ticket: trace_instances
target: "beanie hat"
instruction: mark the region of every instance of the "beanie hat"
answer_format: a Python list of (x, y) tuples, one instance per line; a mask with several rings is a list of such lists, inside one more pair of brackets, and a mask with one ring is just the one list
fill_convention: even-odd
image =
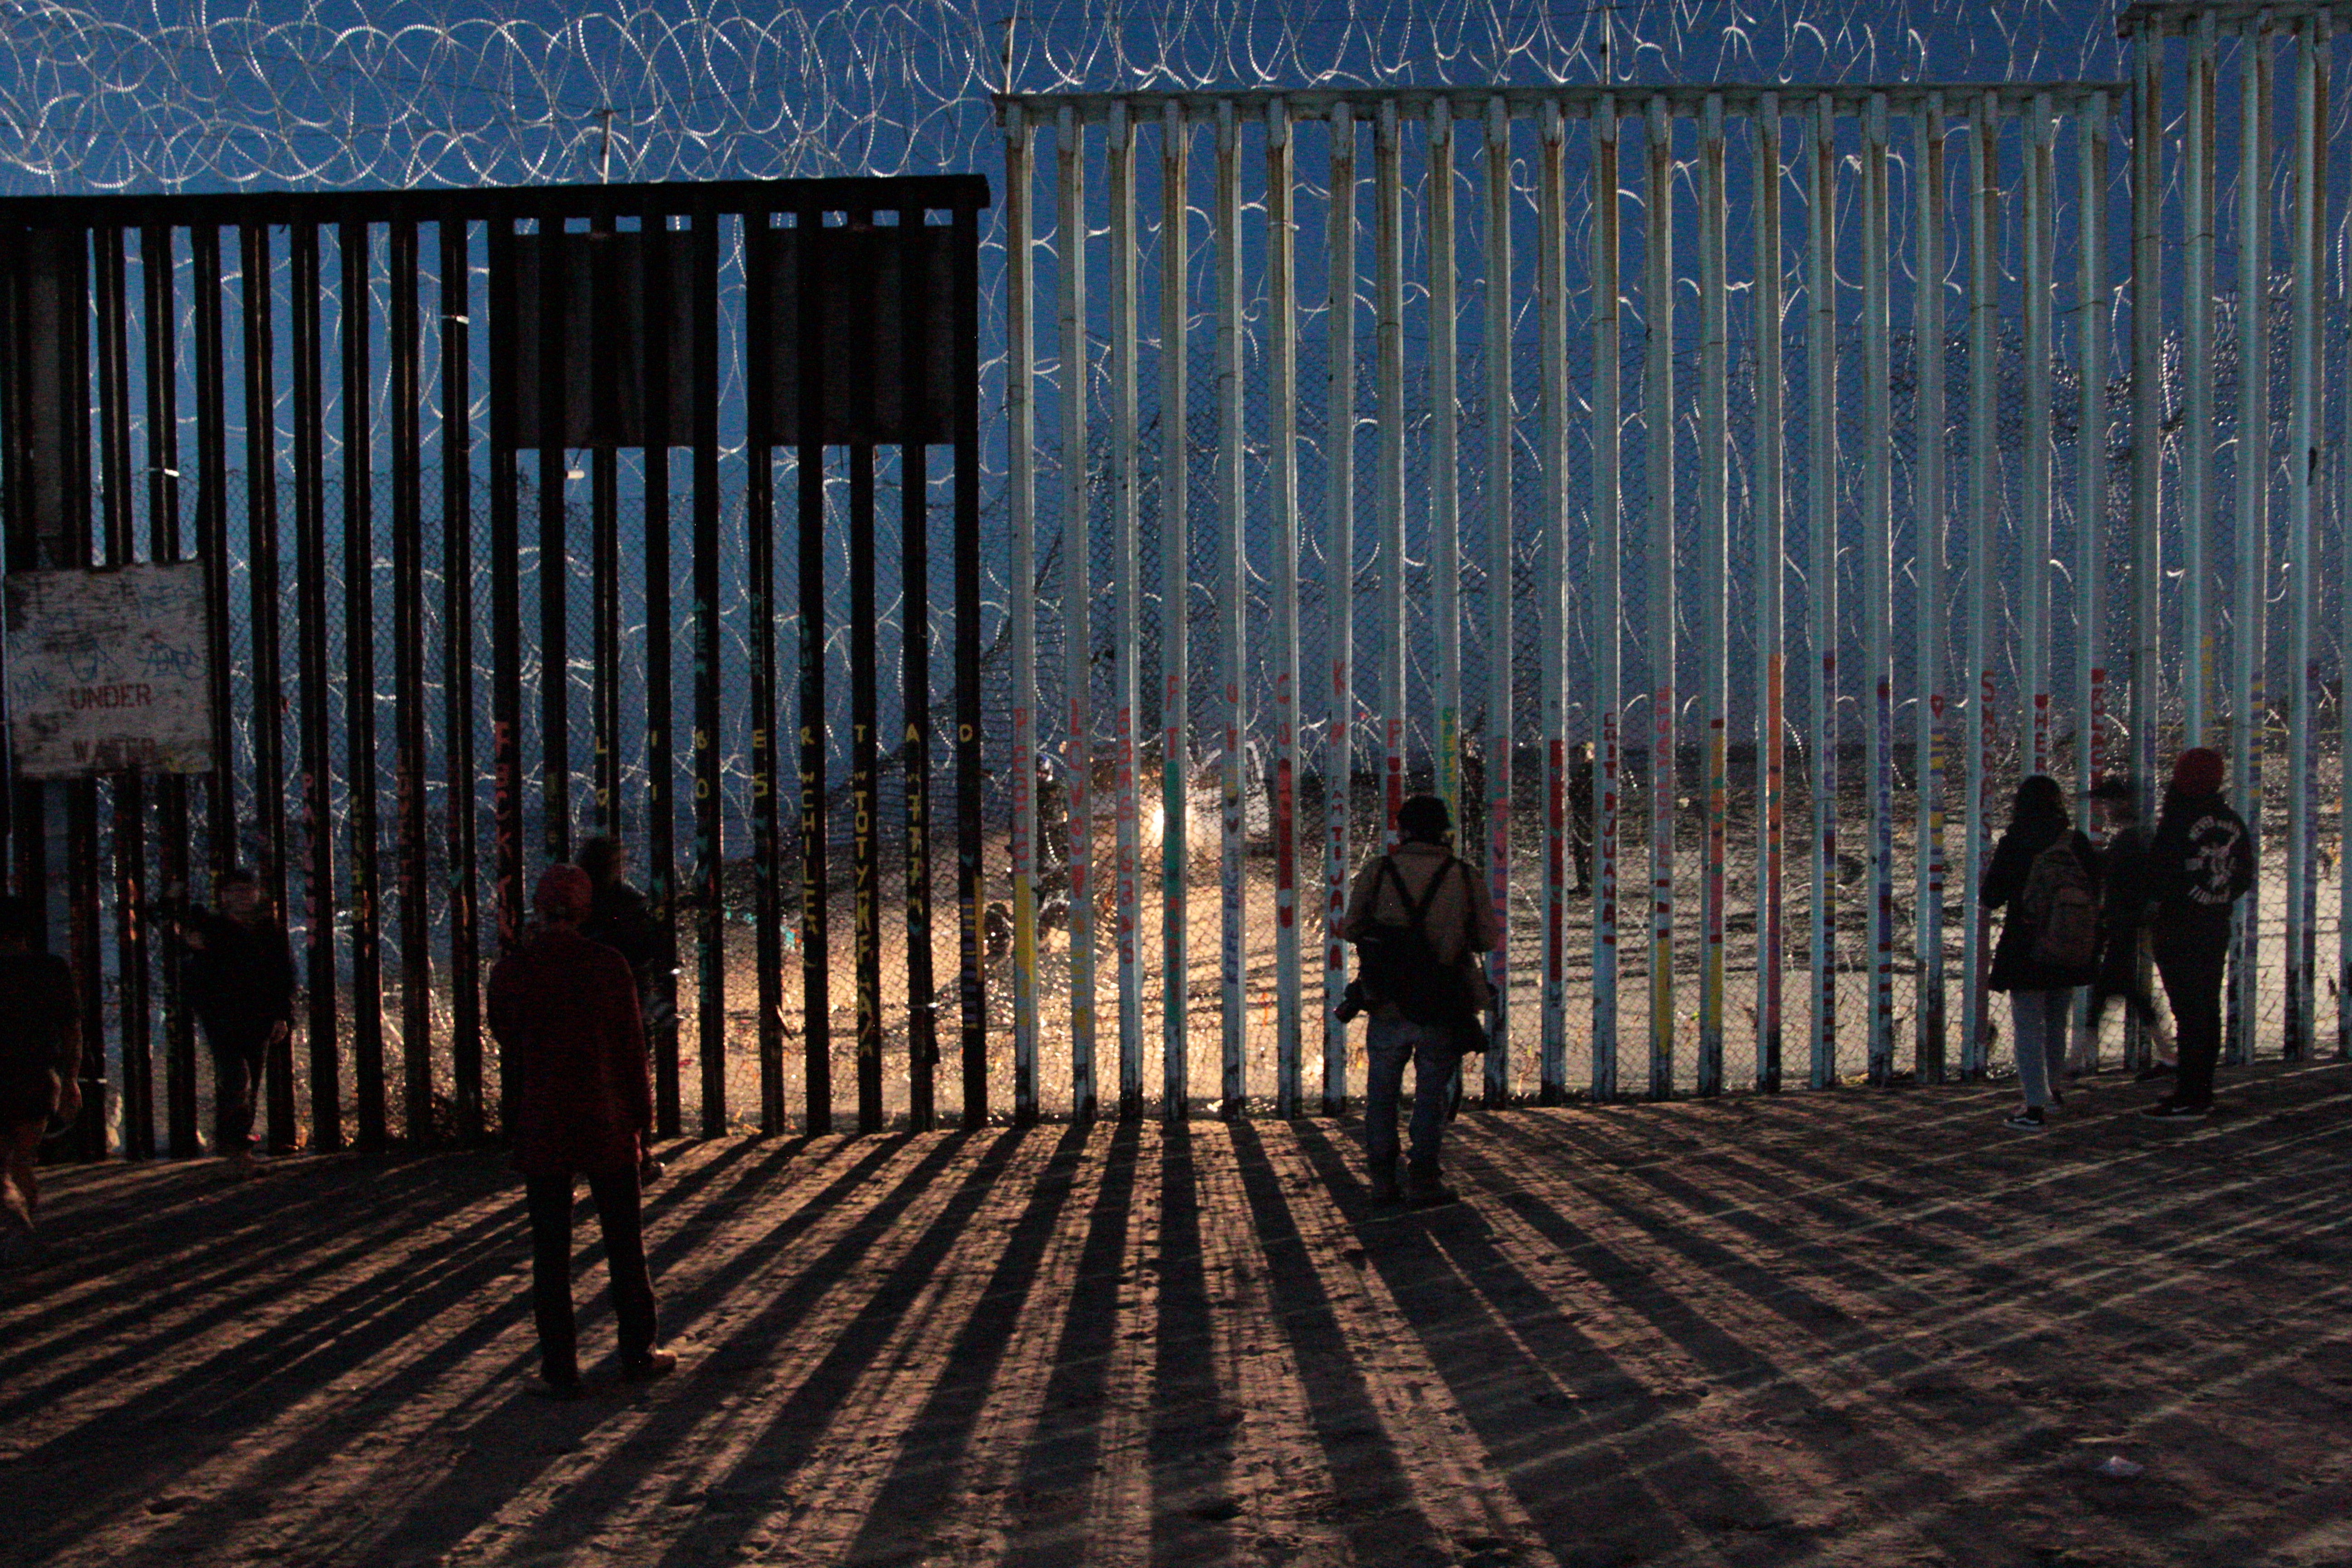
[(549, 867), (536, 885), (533, 900), (535, 909), (543, 915), (560, 920), (581, 921), (589, 914), (593, 900), (593, 886), (587, 874), (575, 865), (559, 864)]
[(2221, 789), (2225, 774), (2225, 763), (2220, 752), (2210, 748), (2200, 747), (2185, 751), (2176, 763), (2171, 780), (2172, 787), (2186, 796), (2198, 797), (2211, 795)]
[(2136, 798), (2137, 791), (2130, 774), (2108, 773), (2101, 776), (2089, 791), (2088, 797), (2095, 800), (2128, 803)]

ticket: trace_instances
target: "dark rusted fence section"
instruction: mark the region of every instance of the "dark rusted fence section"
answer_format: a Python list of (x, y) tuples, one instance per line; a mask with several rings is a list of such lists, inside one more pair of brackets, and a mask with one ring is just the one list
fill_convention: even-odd
[[(175, 944), (152, 928), (157, 895), (251, 862), (289, 915), (308, 1002), (267, 1068), (261, 1128), (271, 1145), (332, 1148), (484, 1136), (499, 1122), (499, 1082), (482, 1014), (485, 968), (527, 921), (527, 880), (591, 832), (621, 836), (681, 964), (650, 1008), (661, 1131), (835, 1125), (835, 975), (849, 977), (858, 1127), (937, 1121), (940, 1033), (959, 1029), (961, 1119), (989, 1116), (979, 902), (982, 850), (977, 262), (982, 178), (950, 177), (394, 193), (24, 199), (0, 202), (0, 492), (10, 571), (200, 559), (208, 568), (217, 771), (204, 777), (124, 774), (0, 790), (9, 885), (40, 896), (106, 1041), (107, 1087), (64, 1144), (86, 1155), (200, 1152), (206, 1092)], [(933, 847), (950, 822), (956, 848), (960, 985), (943, 990), (933, 965)], [(878, 516), (877, 469), (897, 481), (896, 565)], [(934, 692), (935, 629), (953, 637), (951, 700)], [(951, 549), (934, 561), (933, 489), (952, 519)], [(779, 725), (790, 725), (796, 774), (788, 812)], [(895, 635), (900, 691), (887, 704), (882, 654)], [(756, 1100), (729, 1079), (736, 1060), (756, 1064)], [(846, 838), (850, 875), (828, 874), (832, 837)], [(690, 648), (687, 693), (676, 689), (672, 647)], [(852, 927), (836, 954), (832, 904)]]

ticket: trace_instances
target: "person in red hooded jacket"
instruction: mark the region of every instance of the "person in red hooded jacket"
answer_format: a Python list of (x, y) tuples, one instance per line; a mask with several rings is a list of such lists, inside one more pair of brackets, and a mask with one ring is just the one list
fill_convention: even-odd
[(635, 981), (626, 961), (614, 950), (579, 934), (593, 896), (589, 876), (575, 865), (556, 865), (545, 871), (533, 894), (539, 921), (523, 943), (496, 964), (488, 984), (488, 1018), (512, 1079), (514, 1166), (526, 1179), (533, 1240), (533, 1299), (546, 1390), (562, 1398), (583, 1394), (572, 1295), (572, 1232), (574, 1179), (587, 1178), (605, 1242), (624, 1377), (634, 1382), (657, 1377), (675, 1368), (676, 1357), (659, 1350), (656, 1303), (642, 1237), (640, 1169), (653, 1121), (645, 1038)]

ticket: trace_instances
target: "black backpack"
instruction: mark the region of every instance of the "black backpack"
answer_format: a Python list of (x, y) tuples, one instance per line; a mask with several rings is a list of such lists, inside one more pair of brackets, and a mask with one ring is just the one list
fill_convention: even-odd
[(1383, 857), (1381, 875), (1394, 884), (1409, 922), (1402, 926), (1376, 923), (1357, 940), (1360, 984), (1414, 1025), (1450, 1031), (1465, 1050), (1485, 1050), (1486, 1035), (1465, 979), (1458, 967), (1441, 963), (1424, 929), (1427, 912), (1445, 875), (1459, 868), (1466, 882), (1470, 872), (1465, 863), (1451, 858), (1432, 878), (1418, 903), (1412, 899), (1393, 859)]
[(2033, 858), (2019, 904), (2032, 931), (2032, 959), (2036, 964), (2053, 970), (2074, 972), (2088, 969), (2096, 963), (2101, 910), (2095, 887), (2074, 852), (2071, 835), (2064, 835)]

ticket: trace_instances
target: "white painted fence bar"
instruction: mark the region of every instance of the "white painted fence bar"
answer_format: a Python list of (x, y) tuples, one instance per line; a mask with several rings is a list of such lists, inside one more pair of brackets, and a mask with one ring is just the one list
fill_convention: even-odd
[(1176, 105), (1164, 105), (1160, 116), (1161, 137), (1160, 547), (1162, 560), (1160, 637), (1162, 701), (1161, 705), (1162, 1090), (1164, 1113), (1181, 1118), (1189, 1104), (1190, 979), (1188, 900), (1192, 773), (1189, 611), (1192, 587), (1190, 558), (1189, 451), (1182, 412), (1188, 406), (1190, 312), (1188, 276), (1190, 127)]
[(1301, 1113), (1301, 996), (1296, 841), (1297, 782), (1300, 774), (1298, 736), (1298, 606), (1299, 541), (1297, 409), (1297, 291), (1295, 280), (1294, 182), (1291, 124), (1278, 101), (1267, 110), (1267, 266), (1270, 354), (1269, 414), (1275, 428), (1270, 464), (1276, 562), (1273, 668), (1276, 767), (1271, 815), (1276, 864), (1276, 1113), (1286, 1118)]
[(1753, 121), (1755, 211), (1755, 332), (1758, 368), (1754, 405), (1755, 523), (1753, 568), (1756, 592), (1755, 633), (1758, 647), (1756, 751), (1758, 845), (1757, 1086), (1767, 1090), (1780, 1088), (1785, 956), (1784, 891), (1785, 643), (1785, 462), (1784, 384), (1780, 374), (1785, 285), (1783, 195), (1787, 174), (1781, 149), (1781, 107), (1777, 98), (1766, 95)]
[(1486, 302), (1485, 349), (1487, 452), (1484, 497), (1486, 531), (1486, 663), (1488, 688), (1482, 741), (1486, 784), (1487, 889), (1505, 934), (1486, 961), (1495, 999), (1485, 1065), (1485, 1095), (1489, 1105), (1507, 1104), (1510, 1090), (1511, 803), (1515, 743), (1513, 689), (1514, 493), (1512, 463), (1516, 416), (1512, 390), (1511, 238), (1512, 205), (1510, 122), (1504, 100), (1490, 98), (1485, 127), (1486, 213)]
[[(2247, 822), (2258, 856), (2263, 844), (2264, 727), (2270, 707), (2267, 679), (2269, 552), (2269, 310), (2265, 283), (2269, 274), (2271, 65), (2267, 29), (2257, 21), (2241, 35), (2242, 94), (2241, 98), (2238, 324), (2240, 347), (2236, 518), (2238, 548), (2237, 611), (2233, 631), (2232, 795)], [(2228, 991), (2225, 1049), (2229, 1061), (2245, 1060), (2259, 1021), (2260, 921), (2264, 900), (2259, 880), (2233, 910), (2235, 944)], [(2206, 557), (2196, 556), (2186, 564), (2204, 576)]]
[[(2212, 642), (2209, 562), (2214, 506), (2210, 473), (2216, 434), (2212, 377), (2193, 374), (2184, 378), (2187, 416), (2180, 441), (2180, 509), (2183, 542), (2184, 740), (2201, 745), (2208, 737)], [(2189, 364), (2213, 364), (2211, 324), (2214, 293), (2214, 116), (2216, 101), (2214, 28), (2209, 13), (2190, 37), (2182, 146), (2184, 352)]]
[(1009, 604), (1013, 655), (1012, 804), (1009, 847), (1013, 884), (1014, 1103), (1016, 1120), (1033, 1120), (1037, 1110), (1036, 776), (1037, 773), (1034, 505), (1035, 498), (1034, 247), (1032, 217), (1034, 136), (1021, 105), (1007, 108), (1006, 234), (1010, 362), (1007, 377), (1012, 592)]
[(1650, 1095), (1663, 1100), (1673, 1093), (1675, 1037), (1674, 939), (1677, 732), (1675, 468), (1675, 405), (1673, 342), (1675, 295), (1672, 184), (1675, 169), (1673, 121), (1664, 97), (1649, 100), (1645, 139), (1648, 170), (1643, 310), (1647, 346), (1643, 411), (1647, 482), (1644, 512), (1648, 583), (1650, 870)]
[(2019, 583), (2021, 642), (2021, 698), (2023, 708), (2021, 746), (2024, 772), (2048, 775), (2052, 767), (2052, 692), (2049, 574), (2053, 529), (2052, 289), (2054, 241), (2054, 118), (2044, 100), (2037, 100), (2021, 137), (2024, 163), (2022, 233), (2024, 301), (2024, 437), (2021, 452), (2021, 570)]
[(1462, 629), (1459, 501), (1461, 392), (1457, 362), (1458, 292), (1455, 140), (1454, 106), (1441, 101), (1428, 119), (1428, 190), (1427, 198), (1431, 452), (1429, 463), (1429, 528), (1427, 553), (1433, 581), (1436, 638), (1435, 793), (1444, 799), (1454, 822), (1462, 823)]
[[(1622, 340), (1620, 120), (1616, 100), (1604, 96), (1595, 107), (1591, 174), (1592, 340), (1591, 510), (1595, 585), (1622, 582)], [(1603, 600), (1593, 616), (1596, 672), (1594, 708), (1599, 726), (1595, 785), (1594, 898), (1592, 924), (1591, 1093), (1595, 1100), (1611, 1101), (1618, 1095), (1618, 907), (1623, 697), (1621, 630), (1616, 608)]]
[(1377, 394), (1380, 420), (1379, 522), (1381, 527), (1382, 681), (1381, 700), (1383, 842), (1392, 847), (1397, 840), (1395, 821), (1404, 794), (1405, 728), (1404, 582), (1406, 574), (1404, 513), (1404, 428), (1411, 416), (1404, 401), (1402, 174), (1397, 104), (1383, 98), (1375, 122), (1374, 200), (1377, 216)]
[(1809, 383), (1807, 509), (1809, 542), (1808, 616), (1812, 656), (1809, 661), (1808, 782), (1811, 804), (1811, 986), (1809, 1083), (1818, 1089), (1833, 1081), (1837, 1073), (1837, 908), (1838, 838), (1837, 587), (1838, 528), (1835, 257), (1834, 204), (1838, 162), (1833, 102), (1818, 97), (1809, 104), (1807, 293)]
[(1544, 489), (1544, 549), (1539, 606), (1542, 660), (1540, 686), (1544, 729), (1546, 821), (1543, 981), (1538, 1098), (1548, 1105), (1565, 1099), (1567, 1076), (1566, 869), (1570, 852), (1567, 682), (1567, 637), (1570, 556), (1567, 428), (1570, 415), (1567, 325), (1565, 123), (1556, 103), (1542, 111), (1538, 193), (1539, 350), (1543, 378), (1540, 444)]
[(1136, 730), (1141, 652), (1139, 523), (1140, 489), (1137, 372), (1138, 342), (1134, 127), (1124, 112), (1112, 116), (1108, 141), (1108, 255), (1111, 297), (1110, 377), (1113, 405), (1113, 484), (1118, 639), (1114, 650), (1114, 733), (1116, 950), (1118, 994), (1118, 1103), (1121, 1116), (1137, 1115), (1142, 1107), (1142, 976), (1140, 962), (1139, 825)]
[(1917, 285), (1914, 291), (1917, 384), (1914, 419), (1913, 510), (1917, 540), (1915, 611), (1919, 691), (1916, 718), (1917, 788), (1915, 949), (1918, 977), (1915, 1058), (1921, 1081), (1939, 1081), (1945, 1075), (1948, 1041), (1945, 972), (1945, 831), (1947, 671), (1945, 538), (1948, 521), (1946, 326), (1948, 198), (1947, 132), (1942, 100), (1931, 99), (1915, 120), (1916, 244)]
[[(2079, 621), (2074, 686), (2078, 739), (2075, 750), (2077, 796), (2085, 796), (2106, 766), (2110, 740), (2106, 711), (2106, 579), (2114, 565), (2107, 556), (2108, 481), (2106, 399), (2106, 148), (2109, 131), (2104, 97), (2077, 124), (2079, 209), (2076, 338), (2079, 382), (2075, 555), (2074, 561)], [(2125, 1029), (2127, 1042), (2141, 1026), (2126, 1007)], [(2098, 1041), (2091, 1040), (2091, 1065), (2099, 1063)], [(2089, 995), (2085, 991), (2079, 1014), (2087, 1016)]]
[(1217, 230), (1218, 398), (1222, 427), (1220, 480), (1220, 561), (1217, 576), (1220, 700), (1224, 720), (1221, 760), (1221, 931), (1222, 1066), (1220, 1102), (1229, 1114), (1237, 1111), (1246, 1092), (1244, 1052), (1246, 1025), (1245, 744), (1248, 732), (1244, 691), (1246, 635), (1245, 477), (1247, 448), (1242, 326), (1243, 310), (1239, 126), (1234, 103), (1226, 100), (1217, 109), (1214, 216)]
[[(1727, 1018), (1753, 1020), (1754, 1082), (1780, 1082), (1787, 920), (1810, 933), (1807, 1080), (1829, 1083), (1854, 1064), (1840, 1059), (1839, 977), (1866, 945), (1866, 993), (1849, 993), (1872, 1079), (1905, 1067), (1898, 1033), (1896, 814), (1916, 790), (1911, 1063), (1927, 1079), (1945, 1075), (1950, 939), (1942, 806), (1953, 660), (1947, 548), (1969, 533), (1958, 1067), (1980, 1074), (2004, 1036), (1974, 982), (1987, 951), (1978, 890), (2013, 773), (2071, 767), (2086, 786), (2107, 757), (2110, 636), (2133, 639), (2132, 751), (2153, 787), (2158, 752), (2203, 736), (2235, 752), (2233, 788), (2259, 820), (2265, 623), (2275, 615), (2294, 689), (2284, 693), (2286, 947), (2263, 976), (2250, 917), (2232, 970), (2235, 1043), (2307, 1052), (2317, 1018), (2320, 574), (2324, 502), (2315, 484), (2327, 354), (2314, 305), (2327, 229), (2326, 26), (2311, 7), (2225, 13), (2184, 37), (2189, 110), (2177, 126), (2143, 90), (2134, 180), (2163, 188), (2133, 206), (2137, 289), (2180, 250), (2185, 293), (2145, 297), (2134, 340), (2134, 559), (2107, 561), (2108, 86), (1047, 95), (1005, 101), (1013, 582), (1048, 589), (1066, 703), (1040, 724), (1039, 594), (1010, 602), (1014, 1113), (1033, 1116), (1060, 1086), (1038, 1084), (1039, 1053), (1063, 1040), (1060, 996), (1042, 997), (1040, 799), (1068, 811), (1070, 1109), (1096, 1110), (1095, 963), (1115, 910), (1119, 1106), (1145, 1106), (1143, 1009), (1160, 984), (1163, 1072), (1156, 1088), (1180, 1111), (1191, 1094), (1189, 626), (1213, 616), (1221, 805), (1220, 1100), (1229, 1110), (1270, 1089), (1283, 1114), (1307, 1110), (1308, 1009), (1319, 1000), (1323, 1106), (1347, 1103), (1347, 1027), (1330, 1017), (1350, 956), (1337, 934), (1356, 859), (1370, 848), (1349, 805), (1361, 721), (1376, 714), (1384, 828), (1408, 786), (1446, 793), (1465, 822), (1497, 910), (1523, 917), (1490, 963), (1507, 996), (1484, 1060), (1489, 1103), (1568, 1094), (1585, 1048), (1591, 1091), (1618, 1098), (1620, 815), (1626, 794), (1624, 714), (1648, 723), (1647, 1093), (1716, 1092), (1727, 1083)], [(1801, 268), (1806, 365), (1808, 888), (1786, 906), (1786, 401), (1790, 266)], [(1192, 393), (1181, 346), (1214, 353), (1213, 563), (1193, 582), (1185, 405)], [(1966, 125), (1969, 370), (1964, 413), (1948, 385), (1948, 117)], [(1359, 584), (1355, 397), (1359, 284), (1369, 284), (1374, 327), (1375, 553)], [(1591, 996), (1570, 901), (1571, 737), (1589, 734), (1597, 896), (1591, 909)], [(1301, 561), (1299, 362), (1324, 353), (1320, 580)], [(1323, 990), (1310, 984), (1297, 929), (1301, 785), (1321, 791)], [(1211, 118), (1217, 149), (1205, 276), (1188, 266), (1189, 139)], [(1040, 244), (1055, 279), (1056, 406), (1036, 438)], [(1056, 584), (1039, 584), (1036, 464), (1059, 460)], [(2291, 300), (2278, 430), (2265, 404), (2266, 300)], [(1374, 255), (1359, 275), (1356, 132), (1370, 120)], [(1676, 972), (1676, 829), (1693, 832), (1696, 916)], [(1789, 255), (1786, 119), (1802, 121), (1805, 228)], [(1329, 195), (1300, 177), (1295, 127), (1330, 122)], [(1092, 795), (1113, 789), (1114, 885), (1096, 889)], [(1160, 677), (1157, 833), (1137, 769), (1151, 767), (1140, 682)], [(1058, 180), (1041, 237), (1034, 123), (1055, 122)], [(1643, 467), (1628, 507), (1624, 384), (1638, 374)], [(1539, 823), (1517, 803), (1522, 722), (1542, 752)], [(1146, 225), (1136, 161), (1158, 125), (1160, 237)], [(1755, 737), (1754, 808), (1734, 802), (1730, 729)], [(2181, 587), (2154, 584), (2161, 520), (2177, 504)], [(1475, 120), (1482, 196), (1465, 222), (1459, 121)], [(2222, 55), (2239, 50), (2244, 88), (2227, 132), (2215, 114)], [(1158, 970), (1148, 974), (1145, 857), (1160, 845)], [(1753, 854), (1753, 990), (1731, 856)], [(2269, 447), (2283, 490), (2276, 609), (2267, 533)], [(2168, 362), (2183, 367), (2182, 418), (2147, 425)], [(1377, 630), (1377, 674), (1354, 661), (1358, 585)], [(2233, 387), (2192, 373), (2239, 329)], [(1099, 254), (1086, 243), (1088, 164), (1105, 174)], [(2072, 443), (2074, 537), (2061, 540), (2058, 451)], [(1465, 316), (1462, 230), (1474, 229), (1481, 310)], [(1325, 697), (1302, 714), (1299, 675), (1311, 631)], [(1479, 476), (1477, 556), (1463, 535), (1465, 469)], [(2220, 214), (2218, 152), (2234, 145), (2238, 196)], [(1838, 902), (1851, 888), (1867, 941), (1840, 942)], [(1851, 822), (1840, 818), (1850, 737), (1863, 770)], [(1753, 163), (1743, 184), (1727, 146), (1745, 113)], [(1140, 580), (1158, 486), (1157, 595)], [(1621, 275), (1630, 212), (1643, 272), (1630, 293)], [(1646, 156), (1624, 175), (1619, 139), (1629, 113)], [(2275, 50), (2294, 49), (2293, 93), (2270, 89)], [(1622, 322), (1631, 301), (1645, 335), (1637, 374)], [(2164, 671), (2160, 634), (2183, 629), (2181, 672)], [(1427, 332), (1406, 285), (1427, 264)], [(1681, 464), (1690, 461), (1687, 534), (1676, 528)], [(1515, 123), (1528, 121), (1531, 157), (1513, 163)], [(1311, 309), (1297, 270), (1324, 262)], [(1098, 587), (1115, 637), (1091, 635)], [(1535, 345), (1528, 409), (1515, 365)], [(1736, 204), (1753, 244), (1730, 253)], [(2140, 60), (2142, 89), (2160, 77), (2160, 50)], [(1629, 704), (1624, 659), (1639, 662), (1639, 700)], [(1301, 626), (1302, 599), (1323, 606), (1320, 628)]]
[(1710, 98), (1701, 111), (1699, 167), (1700, 439), (1700, 624), (1702, 656), (1699, 681), (1704, 834), (1700, 948), (1701, 955), (1696, 1085), (1702, 1095), (1721, 1091), (1724, 1077), (1724, 1044), (1728, 689), (1727, 625), (1729, 582), (1728, 319), (1726, 280), (1726, 133), (1722, 101)]
[(1067, 916), (1073, 1114), (1084, 1121), (1097, 1110), (1094, 1052), (1096, 994), (1092, 758), (1089, 505), (1087, 418), (1091, 360), (1087, 331), (1085, 154), (1075, 116), (1066, 110), (1057, 120), (1059, 359), (1062, 446), (1062, 584), (1066, 718), (1064, 773), (1068, 816)]
[(1327, 1114), (1340, 1114), (1346, 1099), (1347, 1025), (1333, 1015), (1347, 983), (1348, 954), (1342, 928), (1353, 868), (1350, 824), (1356, 705), (1352, 646), (1354, 563), (1355, 333), (1356, 321), (1356, 132), (1352, 115), (1343, 104), (1335, 108), (1331, 131), (1328, 238), (1328, 381), (1327, 395), (1326, 593), (1328, 662), (1324, 764), (1326, 921), (1325, 937), (1324, 1108)]
[(2317, 918), (2315, 826), (2316, 784), (2312, 746), (2320, 672), (2315, 656), (2313, 623), (2318, 598), (2315, 517), (2324, 394), (2320, 377), (2320, 324), (2326, 306), (2320, 285), (2327, 202), (2326, 67), (2330, 16), (2324, 9), (2301, 18), (2295, 57), (2293, 209), (2290, 220), (2293, 314), (2290, 349), (2288, 484), (2291, 626), (2288, 679), (2293, 682), (2288, 729), (2288, 829), (2283, 1056), (2293, 1061), (2309, 1056), (2316, 1035), (2315, 958)]
[(1889, 301), (1889, 125), (1884, 96), (1873, 98), (1866, 112), (1863, 160), (1864, 336), (1865, 388), (1863, 526), (1865, 663), (1864, 688), (1869, 707), (1864, 736), (1864, 772), (1868, 782), (1867, 938), (1870, 958), (1865, 1061), (1870, 1082), (1885, 1085), (1894, 1073), (1895, 854), (1894, 844), (1893, 490), (1893, 435)]
[(1970, 108), (1970, 239), (1969, 480), (1969, 552), (1967, 648), (1967, 820), (1963, 867), (1965, 995), (1962, 1027), (1962, 1073), (1976, 1077), (1986, 1068), (1989, 996), (1985, 987), (1989, 932), (1980, 915), (1979, 891), (1991, 837), (1988, 831), (1988, 746), (1992, 739), (1996, 679), (1990, 640), (1989, 580), (1992, 568), (1991, 536), (1999, 514), (1995, 484), (1998, 374), (1996, 361), (1997, 113), (1981, 96)]
[(2156, 808), (2157, 723), (2159, 712), (2162, 446), (2152, 435), (2162, 428), (2164, 412), (2160, 201), (2152, 198), (2161, 188), (2163, 127), (2160, 57), (2156, 42), (2144, 33), (2134, 43), (2133, 247), (2132, 252), (2133, 526), (2130, 730), (2134, 773), (2141, 794), (2141, 816), (2152, 823)]

